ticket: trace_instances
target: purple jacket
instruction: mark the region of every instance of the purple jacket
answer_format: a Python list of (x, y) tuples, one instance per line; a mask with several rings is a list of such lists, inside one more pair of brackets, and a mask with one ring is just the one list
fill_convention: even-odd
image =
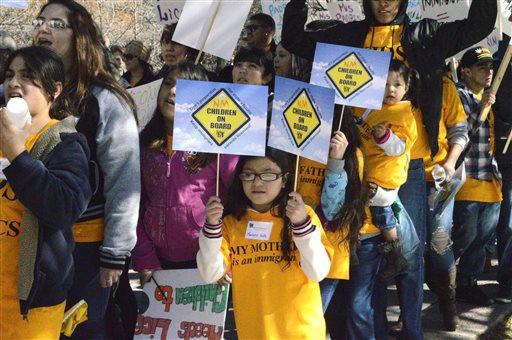
[[(188, 153), (180, 151), (175, 151), (170, 158), (164, 150), (152, 150), (146, 147), (141, 147), (141, 173), (142, 189), (139, 222), (137, 228), (137, 242), (133, 252), (133, 266), (136, 271), (149, 270), (160, 268), (159, 258), (177, 262), (194, 260), (199, 249), (198, 239), (200, 231), (205, 221), (205, 205), (209, 197), (215, 195), (216, 179), (216, 162), (213, 162), (203, 169), (194, 174), (188, 174), (183, 159)], [(239, 157), (231, 155), (221, 155), (220, 162), (220, 196), (224, 197), (232, 181), (236, 165)]]

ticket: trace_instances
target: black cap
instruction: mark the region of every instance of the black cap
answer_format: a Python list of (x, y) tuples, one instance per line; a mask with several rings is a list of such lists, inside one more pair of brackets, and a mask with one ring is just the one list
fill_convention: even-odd
[(487, 48), (479, 46), (480, 47), (475, 47), (468, 50), (464, 54), (460, 62), (460, 66), (464, 68), (471, 67), (479, 63), (488, 62), (492, 62), (494, 61), (493, 57), (491, 53)]

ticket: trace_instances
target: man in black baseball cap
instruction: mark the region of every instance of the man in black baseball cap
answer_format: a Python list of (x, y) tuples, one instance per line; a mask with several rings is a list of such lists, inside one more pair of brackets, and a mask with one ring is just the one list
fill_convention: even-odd
[(490, 86), (493, 78), (493, 64), (494, 60), (490, 51), (484, 47), (474, 47), (465, 52), (460, 62), (459, 69), (459, 79), (464, 79), (464, 80), (470, 88), (476, 92), (480, 92), (482, 89)]
[(499, 215), (502, 198), (501, 189), (501, 177), (494, 154), (495, 137), (494, 128), (494, 115), (492, 109), (484, 123), (479, 123), (479, 115), (482, 107), (488, 104), (492, 105), (495, 101), (495, 95), (485, 90), (491, 85), (493, 78), (493, 64), (494, 60), (489, 50), (483, 47), (476, 47), (468, 50), (462, 57), (459, 68), (461, 81), (456, 85), (465, 111), (468, 117), (468, 125), (470, 132), (470, 149), (464, 160), (467, 179), (455, 198), (452, 239), (455, 258), (461, 257), (457, 269), (457, 284), (456, 293), (457, 299), (472, 304), (484, 306), (491, 305), (493, 301), (477, 284), (478, 277), (483, 273), (485, 258), (485, 248), (494, 237)]

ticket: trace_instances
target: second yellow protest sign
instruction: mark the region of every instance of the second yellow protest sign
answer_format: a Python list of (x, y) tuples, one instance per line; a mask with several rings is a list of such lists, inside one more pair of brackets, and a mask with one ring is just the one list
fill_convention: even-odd
[(320, 125), (320, 120), (307, 91), (303, 89), (283, 112), (284, 117), (288, 127), (293, 137), (296, 146), (299, 147), (317, 130)]
[(364, 64), (355, 53), (351, 53), (329, 69), (326, 73), (343, 98), (348, 98), (353, 94), (374, 79)]

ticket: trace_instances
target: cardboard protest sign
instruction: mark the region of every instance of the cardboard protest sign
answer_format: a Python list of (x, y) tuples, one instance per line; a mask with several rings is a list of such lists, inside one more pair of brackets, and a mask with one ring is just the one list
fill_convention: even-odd
[(229, 286), (225, 284), (223, 292), (221, 286), (216, 283), (212, 284), (205, 284), (201, 278), (197, 269), (186, 269), (184, 270), (162, 270), (154, 272), (153, 278), (144, 286), (143, 291), (139, 297), (139, 305), (144, 305), (137, 319), (134, 339), (188, 339), (195, 338), (222, 339), (228, 299)]
[(157, 101), (159, 90), (161, 86), (163, 79), (159, 79), (147, 84), (128, 89), (127, 91), (132, 97), (136, 105), (137, 111), (137, 117), (139, 125), (139, 131), (141, 131), (147, 124), (152, 117), (156, 108), (158, 104)]
[(231, 60), (233, 53), (252, 4), (252, 0), (237, 1), (215, 0), (203, 0), (201, 1), (187, 1), (184, 6), (177, 27), (173, 36), (173, 40), (184, 45), (194, 48), (227, 60)]
[(245, 155), (264, 156), (265, 150), (268, 89), (266, 86), (245, 85), (184, 80), (177, 80), (173, 141), (173, 150)]
[(334, 104), (334, 90), (321, 87), (286, 78), (276, 77), (272, 116), (268, 145), (272, 147), (326, 164), (328, 159), (328, 153), (332, 127)]
[(0, 0), (0, 6), (10, 7), (23, 9), (27, 9), (28, 7), (28, 0)]
[(165, 25), (178, 22), (182, 11), (185, 4), (186, 0), (154, 0), (155, 12), (158, 22)]
[(364, 19), (365, 17), (362, 11), (361, 7), (357, 1), (336, 1), (327, 3), (327, 7), (332, 18), (346, 23), (354, 21), (359, 21)]
[(344, 46), (317, 43), (310, 83), (317, 85), (332, 88), (336, 91), (336, 103), (338, 104), (375, 109), (380, 109), (382, 104), (389, 65), (391, 57), (391, 53)]
[(281, 40), (281, 33), (283, 24), (283, 20), (284, 10), (289, 0), (262, 0), (261, 3), (262, 8), (262, 12), (269, 15), (274, 19), (276, 26), (276, 31), (274, 37), (275, 42), (278, 44)]

